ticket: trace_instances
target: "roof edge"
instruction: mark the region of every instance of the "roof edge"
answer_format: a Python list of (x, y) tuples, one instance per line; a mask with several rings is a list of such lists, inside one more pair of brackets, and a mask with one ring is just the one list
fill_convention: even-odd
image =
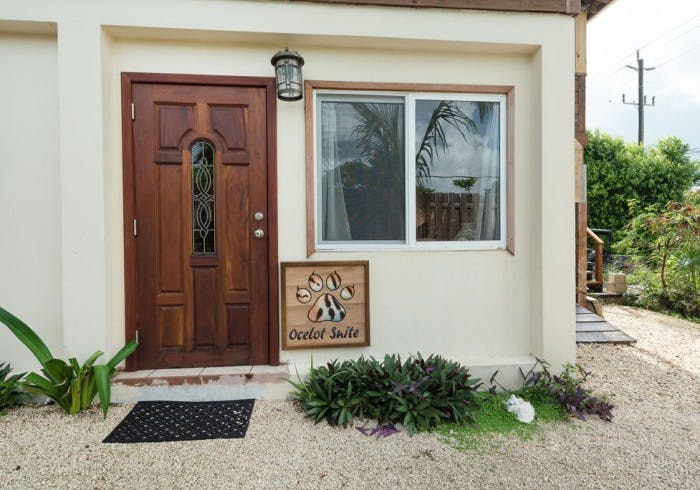
[(292, 2), (303, 2), (337, 4), (390, 6), (399, 7), (422, 8), (433, 8), (500, 11), (521, 12), (554, 13), (572, 15), (577, 15), (582, 11), (581, 6), (582, 0), (288, 0)]

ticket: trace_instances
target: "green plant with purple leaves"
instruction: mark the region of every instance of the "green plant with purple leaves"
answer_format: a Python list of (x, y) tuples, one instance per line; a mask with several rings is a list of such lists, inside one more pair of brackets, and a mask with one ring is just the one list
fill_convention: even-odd
[(417, 431), (430, 430), (443, 423), (473, 421), (476, 408), (476, 391), (480, 385), (479, 380), (471, 377), (467, 368), (456, 362), (446, 360), (440, 356), (432, 355), (424, 359), (419, 353), (404, 360), (397, 355), (386, 355), (382, 362), (372, 357), (340, 362), (336, 360), (316, 368), (312, 367), (307, 379), (288, 380), (295, 389), (292, 393), (292, 398), (297, 401), (306, 415), (318, 422), (325, 420), (332, 425), (348, 426), (356, 417), (376, 420), (381, 426), (393, 428), (390, 424), (401, 423), (412, 434)]
[(523, 388), (516, 393), (531, 401), (554, 401), (562, 407), (570, 414), (584, 421), (586, 415), (595, 415), (607, 422), (611, 422), (613, 415), (611, 410), (615, 407), (604, 397), (593, 395), (592, 389), (583, 387), (591, 373), (579, 365), (566, 364), (563, 371), (559, 374), (551, 374), (549, 363), (537, 358), (535, 365), (526, 373), (521, 373), (523, 377)]

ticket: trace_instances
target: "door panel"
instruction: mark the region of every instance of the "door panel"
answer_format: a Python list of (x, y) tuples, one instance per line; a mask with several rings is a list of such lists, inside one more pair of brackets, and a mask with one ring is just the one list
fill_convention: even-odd
[(139, 225), (134, 244), (136, 272), (136, 326), (140, 340), (138, 369), (253, 364), (266, 364), (268, 359), (268, 240), (254, 238), (253, 231), (258, 227), (267, 233), (267, 220), (255, 221), (252, 216), (258, 211), (268, 216), (266, 89), (257, 87), (215, 86), (180, 84), (134, 83), (132, 90), (136, 117), (133, 123), (134, 214)]

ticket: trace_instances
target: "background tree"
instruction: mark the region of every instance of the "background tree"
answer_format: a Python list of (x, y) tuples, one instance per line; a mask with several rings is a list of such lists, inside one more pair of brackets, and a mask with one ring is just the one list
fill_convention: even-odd
[(668, 202), (681, 202), (684, 193), (700, 180), (700, 167), (699, 162), (691, 160), (688, 154), (689, 146), (676, 137), (670, 137), (660, 140), (656, 147), (647, 151), (639, 145), (625, 143), (621, 138), (614, 138), (607, 134), (597, 131), (588, 133), (589, 142), (584, 151), (588, 183), (588, 202), (589, 226), (596, 228), (604, 228), (613, 230), (615, 239), (620, 237), (626, 225), (633, 217), (635, 210), (644, 210), (652, 205), (665, 206)]

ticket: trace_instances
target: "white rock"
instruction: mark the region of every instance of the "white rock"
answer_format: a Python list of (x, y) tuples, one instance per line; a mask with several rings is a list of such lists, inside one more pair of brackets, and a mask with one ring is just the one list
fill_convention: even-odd
[(528, 402), (514, 395), (512, 395), (505, 403), (509, 412), (515, 413), (519, 421), (526, 423), (530, 423), (534, 420), (535, 414), (534, 407)]

